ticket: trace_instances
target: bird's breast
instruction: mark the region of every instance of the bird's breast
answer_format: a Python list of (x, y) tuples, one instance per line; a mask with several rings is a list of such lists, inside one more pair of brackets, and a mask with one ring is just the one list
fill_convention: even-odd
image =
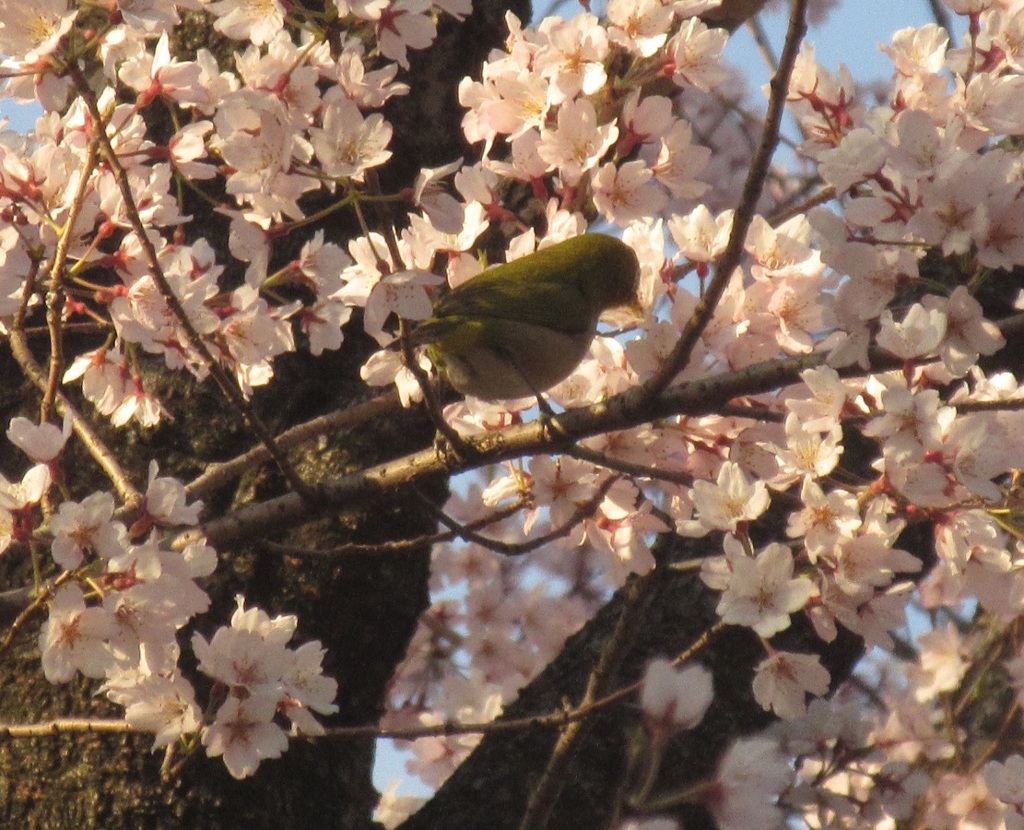
[(567, 334), (543, 326), (515, 321), (492, 321), (496, 328), (492, 337), (481, 339), (478, 343), (455, 354), (441, 350), (445, 373), (452, 386), (460, 392), (487, 400), (495, 400), (525, 397), (547, 390), (568, 376), (583, 359), (595, 333)]

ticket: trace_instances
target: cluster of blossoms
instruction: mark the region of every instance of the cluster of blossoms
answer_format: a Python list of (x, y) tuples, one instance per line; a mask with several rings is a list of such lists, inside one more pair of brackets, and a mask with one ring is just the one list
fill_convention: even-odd
[[(48, 530), (52, 559), (64, 572), (49, 603), (49, 615), (38, 637), (44, 675), (54, 684), (68, 683), (77, 673), (104, 681), (103, 689), (111, 700), (123, 707), (129, 725), (155, 734), (154, 748), (164, 747), (184, 738), (200, 737), (210, 756), (223, 756), (228, 770), (237, 778), (252, 774), (262, 759), (278, 756), (287, 746), (287, 734), (276, 717), (288, 718), (295, 733), (320, 734), (323, 728), (311, 713), (331, 714), (337, 682), (322, 675), (323, 650), (315, 640), (294, 649), (287, 647), (298, 621), (292, 616), (270, 617), (258, 609), (244, 609), (241, 596), (230, 625), (217, 629), (209, 643), (198, 633), (191, 640), (202, 673), (213, 682), (206, 705), (200, 706), (195, 688), (179, 670), (180, 647), (175, 634), (210, 606), (209, 596), (196, 582), (216, 570), (216, 552), (200, 538), (175, 551), (165, 544), (164, 530), (197, 525), (202, 502), (188, 503), (182, 484), (173, 478), (159, 476), (157, 462), (152, 461), (142, 506), (130, 528), (116, 518), (114, 496), (100, 491), (79, 501), (63, 500), (50, 518)], [(62, 429), (15, 417), (6, 436), (35, 463), (16, 484), (0, 476), (0, 526), (5, 529), (2, 546), (34, 538), (36, 510), (52, 496), (61, 453), (72, 431), (67, 418)]]
[[(676, 383), (750, 369), (782, 357), (808, 361), (789, 386), (742, 395), (730, 413), (667, 418), (579, 442), (590, 458), (537, 456), (509, 463), (489, 480), (457, 487), (445, 512), (466, 524), (491, 516), (483, 542), (436, 549), (432, 585), (438, 592), (393, 683), (392, 723), (491, 719), (629, 575), (652, 569), (651, 541), (659, 532), (723, 539), (700, 571), (724, 623), (749, 628), (765, 646), (752, 688), (756, 701), (785, 721), (776, 733), (731, 748), (703, 796), (723, 828), (742, 828), (786, 807), (818, 826), (874, 826), (925, 809), (930, 827), (954, 826), (972, 810), (1020, 827), (1024, 798), (1014, 783), (1022, 756), (996, 757), (970, 771), (936, 764), (934, 776), (911, 771), (918, 761), (949, 761), (955, 748), (939, 726), (977, 647), (951, 627), (921, 635), (918, 658), (877, 723), (820, 700), (834, 680), (815, 655), (777, 649), (768, 641), (803, 613), (826, 642), (843, 626), (870, 645), (889, 649), (911, 601), (938, 615), (973, 601), (1006, 627), (1024, 612), (1024, 550), (1003, 515), (1016, 494), (1010, 477), (1024, 466), (1024, 393), (1013, 374), (983, 372), (978, 359), (999, 352), (1005, 336), (973, 295), (994, 273), (1024, 267), (1024, 174), (1013, 139), (1024, 134), (1024, 9), (1018, 0), (947, 0), (971, 33), (962, 49), (937, 25), (899, 31), (887, 49), (896, 71), (888, 100), (864, 104), (848, 73), (819, 67), (809, 46), (799, 54), (787, 94), (809, 160), (833, 203), (773, 221), (772, 208), (792, 206), (799, 182), (783, 182), (746, 229), (743, 252)], [(616, 227), (641, 260), (641, 311), (608, 315), (620, 336), (598, 338), (582, 365), (549, 396), (566, 409), (609, 398), (658, 374), (688, 324), (732, 234), (738, 180), (713, 136), (736, 135), (715, 94), (737, 83), (721, 56), (729, 34), (699, 20), (718, 0), (611, 0), (604, 20), (588, 12), (527, 26), (510, 14), (506, 42), (459, 91), (466, 139), (482, 148), (480, 161), (426, 170), (401, 194), (376, 193), (374, 170), (389, 161), (392, 129), (381, 108), (411, 88), (398, 79), (410, 51), (431, 44), (439, 16), (465, 17), (469, 3), (386, 0), (332, 5), (338, 49), (312, 20), (288, 30), (283, 3), (228, 0), (125, 4), (78, 43), (85, 21), (62, 0), (3, 7), (0, 26), (7, 95), (44, 106), (32, 137), (5, 137), (0, 152), (0, 327), (13, 337), (46, 313), (96, 325), (106, 342), (61, 366), (61, 377), (115, 425), (158, 423), (165, 411), (142, 377), (146, 359), (204, 380), (215, 364), (228, 370), (245, 394), (273, 380), (275, 357), (301, 347), (316, 355), (343, 347), (343, 327), (355, 312), (381, 348), (362, 368), (368, 384), (397, 386), (406, 404), (420, 397), (419, 382), (393, 346), (393, 318), (425, 319), (438, 285), (457, 285), (480, 272), (480, 235), (499, 225), (511, 260), (583, 232), (596, 217)], [(193, 687), (179, 671), (177, 632), (209, 605), (196, 580), (212, 573), (216, 554), (202, 541), (173, 551), (164, 531), (199, 521), (180, 483), (151, 472), (142, 515), (125, 527), (110, 493), (63, 499), (60, 454), (71, 428), (14, 419), (7, 437), (35, 462), (19, 482), (0, 481), (1, 544), (46, 539), (62, 576), (40, 638), (46, 677), (64, 683), (77, 672), (99, 679), (132, 724), (156, 732), (158, 747), (193, 734), (239, 778), (286, 748), (285, 718), (296, 732), (318, 733), (316, 714), (332, 714), (336, 683), (322, 676), (319, 643), (288, 648), (297, 620), (239, 606), (229, 626), (191, 642), (215, 706), (199, 707)], [(314, 232), (293, 260), (271, 271), (277, 240), (304, 227), (309, 194), (357, 205), (366, 198), (404, 201), (410, 212), (402, 229), (370, 229), (343, 248)], [(653, 753), (669, 733), (700, 721), (710, 688), (700, 672), (655, 665), (642, 696)], [(215, 182), (224, 192), (228, 255), (200, 236), (186, 243), (178, 185)], [(203, 48), (189, 59), (171, 54), (171, 36), (183, 11), (207, 11), (217, 32), (240, 43), (230, 72)], [(447, 407), (444, 417), (467, 436), (510, 424), (533, 403), (468, 400)], [(411, 769), (435, 786), (469, 753), (475, 739), (459, 736), (414, 741)], [(933, 521), (937, 564), (915, 585), (921, 558), (897, 544), (909, 522)], [(78, 49), (88, 49), (106, 86), (94, 101), (69, 70)], [(545, 230), (529, 229), (501, 200), (512, 186), (532, 195)], [(758, 545), (750, 529), (772, 510), (788, 512), (784, 539)], [(171, 136), (157, 141), (143, 114), (157, 102), (175, 111)], [(853, 431), (871, 456), (847, 470), (840, 464)], [(1018, 696), (1024, 700), (1024, 656), (1003, 661)], [(543, 541), (526, 561), (498, 551)], [(937, 280), (925, 253), (948, 264)], [(799, 759), (794, 782), (783, 756)]]

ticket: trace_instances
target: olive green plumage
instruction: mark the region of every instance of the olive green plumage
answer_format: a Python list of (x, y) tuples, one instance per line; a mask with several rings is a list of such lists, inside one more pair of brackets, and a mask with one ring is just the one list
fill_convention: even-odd
[(411, 334), (413, 344), (427, 344), (429, 356), (459, 392), (489, 400), (521, 397), (542, 392), (568, 376), (583, 358), (597, 330), (599, 315), (613, 307), (635, 304), (639, 266), (634, 250), (616, 238), (601, 234), (580, 235), (513, 261), (489, 269), (442, 296), (435, 305), (432, 316), (419, 325)]

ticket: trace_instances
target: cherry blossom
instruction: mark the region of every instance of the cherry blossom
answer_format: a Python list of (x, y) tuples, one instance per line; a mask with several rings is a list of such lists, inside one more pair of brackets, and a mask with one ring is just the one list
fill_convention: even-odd
[(814, 695), (825, 695), (829, 688), (829, 672), (820, 665), (818, 656), (786, 652), (775, 652), (757, 666), (752, 688), (755, 698), (763, 708), (774, 710), (781, 718), (792, 719), (805, 713), (805, 696), (808, 692)]
[(710, 672), (698, 665), (677, 669), (668, 661), (656, 660), (650, 663), (645, 674), (641, 702), (650, 728), (657, 733), (680, 729), (689, 729), (699, 723), (713, 699), (713, 693)]
[(697, 520), (685, 524), (686, 528), (703, 534), (711, 530), (735, 531), (741, 523), (754, 520), (767, 509), (770, 497), (763, 481), (752, 482), (735, 462), (725, 462), (719, 471), (715, 484), (704, 481), (697, 481), (693, 488), (693, 499), (697, 514)]
[(794, 562), (792, 554), (786, 546), (774, 542), (754, 557), (748, 556), (731, 543), (726, 548), (726, 559), (730, 573), (726, 578), (723, 592), (717, 610), (723, 621), (727, 623), (749, 626), (762, 637), (768, 637), (790, 626), (790, 615), (801, 609), (817, 591), (811, 580), (801, 576), (794, 578)]
[(201, 501), (196, 501), (191, 504), (187, 504), (183, 485), (176, 479), (158, 476), (159, 468), (155, 460), (150, 463), (146, 496), (146, 511), (156, 523), (168, 525), (193, 525), (197, 523), (203, 506)]
[(271, 721), (277, 705), (276, 697), (266, 694), (256, 694), (244, 699), (231, 696), (222, 704), (211, 727), (203, 733), (203, 743), (210, 758), (222, 756), (226, 767), (233, 777), (241, 779), (252, 775), (263, 760), (279, 757), (287, 748), (287, 737), (282, 728)]
[(171, 58), (168, 36), (165, 32), (160, 38), (152, 55), (145, 51), (135, 60), (126, 61), (121, 67), (119, 74), (125, 84), (139, 93), (138, 105), (146, 105), (154, 97), (163, 96), (184, 106), (197, 105), (206, 101), (205, 96), (199, 91), (197, 83), (201, 69), (197, 63), (176, 61)]
[(657, 213), (667, 201), (667, 197), (654, 180), (654, 172), (639, 160), (627, 162), (619, 167), (610, 162), (599, 168), (593, 179), (595, 204), (605, 217), (618, 224), (624, 225), (641, 216)]
[(340, 98), (328, 104), (322, 117), (322, 128), (314, 128), (309, 132), (312, 146), (326, 174), (338, 177), (351, 177), (362, 180), (367, 170), (384, 163), (393, 154), (387, 149), (392, 133), (391, 127), (378, 112), (365, 118), (356, 103), (347, 98)]
[(714, 261), (724, 250), (728, 240), (732, 222), (732, 211), (726, 211), (715, 218), (704, 205), (699, 205), (686, 216), (676, 215), (669, 220), (668, 228), (682, 255), (697, 263), (706, 263)]
[[(184, 678), (153, 675), (145, 677), (140, 683), (128, 686), (123, 695), (110, 695), (117, 698), (117, 702), (125, 706), (125, 720), (138, 728), (153, 732), (155, 736), (153, 748), (157, 749), (168, 745), (183, 736), (197, 732), (201, 724), (201, 714), (191, 685)], [(112, 689), (116, 687), (116, 681), (110, 681), (107, 685)]]
[(70, 417), (66, 414), (61, 428), (47, 422), (37, 425), (22, 417), (15, 417), (11, 421), (6, 434), (11, 443), (18, 447), (34, 462), (46, 464), (55, 460), (71, 436), (72, 425)]
[(208, 6), (209, 10), (218, 17), (214, 27), (226, 36), (236, 40), (248, 40), (258, 46), (268, 43), (280, 29), (284, 21), (284, 7), (276, 0), (266, 0), (258, 4), (238, 2), (240, 0), (218, 0)]
[(673, 15), (670, 7), (652, 0), (612, 0), (608, 3), (607, 13), (610, 24), (608, 36), (610, 40), (644, 57), (651, 57), (664, 45)]
[(71, 29), (77, 15), (77, 9), (69, 8), (64, 0), (42, 0), (38, 3), (28, 4), (4, 4), (4, 24), (0, 36), (0, 47), (5, 55), (11, 56), (30, 65), (52, 53), (58, 46), (60, 41)]
[(669, 57), (673, 80), (680, 85), (691, 85), (706, 92), (725, 77), (727, 73), (720, 63), (719, 59), (727, 38), (726, 31), (718, 29), (710, 29), (697, 18), (691, 18), (679, 30), (667, 43), (665, 49)]
[(537, 148), (538, 155), (552, 166), (558, 169), (564, 181), (570, 185), (576, 185), (587, 170), (593, 169), (618, 137), (617, 126), (609, 124), (598, 126), (596, 122), (596, 112), (592, 104), (584, 98), (562, 105), (558, 111), (556, 130), (542, 130), (540, 143)]
[(552, 103), (558, 104), (571, 99), (578, 94), (593, 95), (605, 86), (607, 77), (604, 64), (608, 54), (608, 35), (594, 14), (582, 13), (566, 21), (553, 16), (545, 18), (536, 29), (543, 42), (534, 58), (534, 67), (541, 76), (550, 79), (552, 86)]
[(1021, 774), (1024, 770), (1024, 758), (1016, 754), (1008, 757), (1004, 762), (990, 761), (983, 766), (982, 773), (988, 790), (1007, 807), (1005, 819), (1008, 830), (1017, 830), (1024, 825), (1024, 793), (1021, 789)]
[(127, 545), (126, 531), (123, 524), (112, 520), (115, 505), (114, 498), (108, 493), (94, 493), (79, 503), (68, 501), (62, 503), (51, 521), (50, 528), (54, 536), (51, 552), (56, 562), (65, 568), (72, 569), (81, 564), (86, 553), (97, 555), (105, 559), (114, 559), (123, 553)]
[(424, 49), (432, 43), (437, 32), (435, 23), (427, 14), (430, 7), (428, 0), (394, 0), (394, 2), (382, 4), (378, 14), (371, 13), (370, 18), (375, 24), (378, 43), (381, 52), (385, 57), (395, 60), (400, 66), (408, 68), (408, 49)]
[(54, 683), (66, 683), (79, 671), (89, 677), (100, 678), (112, 663), (113, 659), (105, 641), (113, 632), (114, 620), (104, 608), (86, 606), (83, 594), (77, 586), (69, 585), (59, 589), (51, 603), (48, 618), (39, 635), (39, 646), (42, 653), (42, 666), (47, 679)]
[(783, 827), (782, 811), (772, 803), (775, 797), (790, 784), (792, 775), (775, 742), (764, 737), (737, 741), (725, 754), (719, 766), (717, 776), (709, 793), (707, 806), (722, 830), (738, 830), (755, 822), (762, 828)]
[(812, 562), (818, 557), (832, 552), (840, 539), (852, 538), (862, 523), (856, 497), (850, 492), (837, 489), (826, 493), (821, 486), (809, 477), (805, 477), (801, 483), (800, 498), (804, 506), (801, 510), (790, 514), (787, 535), (802, 539), (806, 551)]

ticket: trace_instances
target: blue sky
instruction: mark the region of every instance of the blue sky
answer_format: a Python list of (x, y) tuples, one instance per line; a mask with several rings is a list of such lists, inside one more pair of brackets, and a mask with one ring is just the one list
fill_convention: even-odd
[[(891, 65), (885, 55), (878, 48), (879, 43), (888, 43), (895, 31), (908, 26), (919, 26), (933, 21), (927, 0), (841, 0), (840, 5), (832, 11), (823, 26), (810, 30), (807, 38), (815, 44), (817, 61), (831, 70), (840, 63), (846, 63), (857, 80), (874, 80), (888, 77)], [(741, 29), (730, 40), (726, 55), (732, 62), (762, 73), (764, 63), (747, 29)], [(783, 42), (787, 21), (785, 13), (780, 9), (761, 16), (777, 52)]]

